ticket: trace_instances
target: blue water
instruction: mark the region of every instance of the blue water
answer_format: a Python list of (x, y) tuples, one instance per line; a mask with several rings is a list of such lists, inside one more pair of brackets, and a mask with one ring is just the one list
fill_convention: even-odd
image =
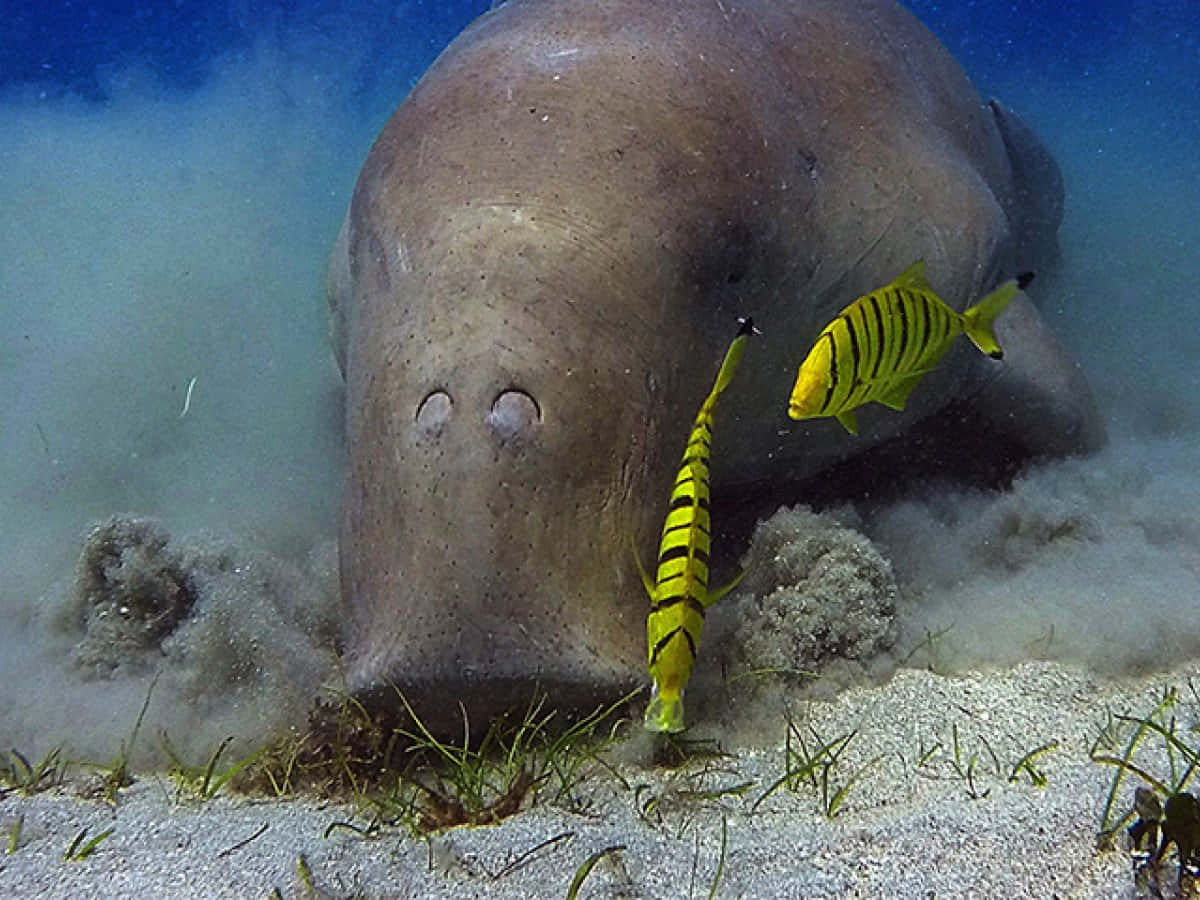
[[(424, 68), (463, 26), (487, 8), (487, 2), (417, 0), (409, 3), (229, 2), (225, 4), (194, 0), (167, 3), (137, 2), (84, 3), (55, 0), (44, 2), (5, 3), (5, 27), (0, 34), (0, 84), (31, 82), (55, 92), (68, 91), (98, 102), (109, 94), (107, 82), (112, 72), (132, 62), (150, 67), (167, 85), (186, 89), (200, 86), (223, 55), (251, 52), (255, 42), (265, 37), (313, 37), (354, 42), (356, 55), (367, 48), (371, 69), (378, 74), (402, 71), (408, 77)], [(409, 54), (407, 44), (395, 41), (397, 31), (415, 37), (422, 53)], [(363, 73), (363, 89), (369, 89), (374, 79)], [(339, 64), (332, 54), (328, 64)]]
[[(375, 69), (422, 69), (457, 32), (490, 5), (480, 0), (412, 0), (406, 3), (230, 2), (225, 4), (188, 0), (169, 3), (127, 2), (91, 3), (22, 0), (4, 4), (5, 27), (0, 33), (0, 85), (29, 82), (54, 91), (71, 91), (94, 101), (105, 98), (108, 73), (132, 61), (150, 66), (168, 85), (196, 88), (208, 75), (215, 60), (228, 53), (246, 52), (264, 35), (307, 33), (352, 38), (370, 46)], [(1135, 74), (1157, 79), (1195, 78), (1200, 61), (1200, 6), (1181, 0), (1176, 2), (1104, 0), (1047, 3), (1042, 0), (943, 2), (916, 0), (906, 4), (935, 33), (975, 79), (985, 81), (1005, 69), (1025, 77), (1055, 70), (1079, 75), (1136, 42), (1144, 43), (1146, 71)], [(416, 36), (426, 51), (422, 56), (398, 58), (393, 38), (398, 29)]]
[[(96, 754), (110, 753), (140, 702), (145, 683), (73, 685), (65, 639), (44, 639), (43, 611), (65, 592), (88, 523), (122, 511), (155, 515), (177, 533), (203, 528), (248, 536), (283, 558), (299, 558), (333, 534), (337, 500), (339, 386), (325, 343), (322, 283), (325, 261), (369, 141), (435, 56), (488, 2), (73, 2), (4, 2), (0, 38), (0, 323), (7, 338), (0, 360), (0, 501), (2, 649), (0, 687), (0, 744), (28, 746), (49, 734), (94, 729)], [(1200, 4), (1193, 2), (928, 2), (908, 4), (954, 53), (985, 96), (998, 95), (1032, 122), (1059, 157), (1069, 188), (1060, 291), (1044, 308), (1091, 378), (1110, 423), (1114, 448), (1099, 459), (1041, 470), (1001, 502), (961, 496), (890, 512), (878, 526), (911, 593), (924, 599), (910, 626), (916, 635), (954, 621), (964, 659), (1014, 659), (1051, 624), (1074, 634), (1059, 655), (1093, 662), (1105, 653), (1132, 667), (1200, 652), (1200, 626), (1184, 615), (1200, 581), (1200, 399), (1200, 330), (1194, 327), (1200, 278)], [(1017, 534), (1034, 533), (1064, 518), (1084, 517), (1100, 542), (1073, 555), (1053, 556), (1021, 543), (1018, 566), (965, 562), (989, 533), (947, 522), (1015, 522)], [(273, 698), (232, 711), (209, 695), (211, 732), (196, 735), (197, 746), (212, 745), (227, 731), (303, 711)], [(189, 685), (209, 677), (201, 647)], [(51, 704), (31, 684), (45, 684)]]

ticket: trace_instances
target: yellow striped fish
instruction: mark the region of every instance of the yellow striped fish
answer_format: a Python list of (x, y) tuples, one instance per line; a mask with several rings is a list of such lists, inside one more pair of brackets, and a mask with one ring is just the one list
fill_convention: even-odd
[(709, 461), (714, 410), (718, 397), (729, 384), (740, 361), (747, 338), (757, 332), (750, 317), (745, 319), (728, 349), (714, 385), (695, 419), (672, 492), (660, 544), (656, 577), (653, 581), (638, 561), (638, 567), (652, 606), (647, 622), (649, 672), (653, 683), (652, 697), (645, 714), (644, 726), (650, 731), (675, 733), (684, 730), (683, 693), (697, 654), (706, 610), (739, 582), (741, 575), (724, 587), (712, 592), (708, 590), (710, 548)]
[(959, 333), (965, 333), (982, 352), (998, 360), (1003, 355), (993, 331), (993, 323), (1019, 289), (1024, 289), (1034, 277), (1030, 272), (1006, 282), (961, 314), (942, 302), (924, 276), (924, 261), (920, 259), (887, 285), (852, 302), (821, 332), (800, 368), (789, 402), (789, 416), (795, 420), (833, 416), (852, 434), (858, 434), (855, 408), (872, 401), (902, 411), (913, 388), (940, 362)]

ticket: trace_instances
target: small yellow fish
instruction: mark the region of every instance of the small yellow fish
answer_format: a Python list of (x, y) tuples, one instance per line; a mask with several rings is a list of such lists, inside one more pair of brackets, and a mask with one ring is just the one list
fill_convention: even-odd
[(795, 420), (833, 416), (852, 434), (858, 434), (855, 408), (873, 401), (901, 411), (914, 387), (940, 362), (959, 333), (965, 333), (982, 352), (998, 360), (1003, 355), (993, 331), (993, 323), (1019, 289), (1024, 289), (1034, 277), (1030, 272), (1006, 282), (961, 314), (944, 303), (935, 293), (924, 276), (924, 261), (920, 259), (887, 285), (854, 301), (824, 328), (801, 366), (789, 402), (789, 416)]
[(706, 609), (741, 581), (741, 574), (726, 586), (711, 593), (708, 589), (710, 546), (709, 484), (709, 461), (714, 410), (718, 397), (729, 384), (740, 361), (748, 337), (757, 332), (750, 317), (745, 319), (728, 349), (714, 385), (695, 419), (671, 495), (669, 510), (663, 527), (655, 580), (651, 578), (638, 560), (638, 567), (652, 606), (647, 622), (649, 672), (653, 683), (652, 697), (645, 714), (644, 726), (650, 731), (674, 733), (684, 730), (683, 693), (697, 655)]

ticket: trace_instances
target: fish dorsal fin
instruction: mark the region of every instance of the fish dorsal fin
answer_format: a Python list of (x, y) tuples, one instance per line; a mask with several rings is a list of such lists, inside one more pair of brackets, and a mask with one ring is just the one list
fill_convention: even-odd
[(858, 435), (857, 417), (854, 410), (846, 410), (836, 415), (836, 419), (844, 428), (848, 432), (853, 435)]
[(916, 291), (934, 292), (925, 275), (925, 259), (918, 259), (900, 274), (894, 280), (888, 287), (901, 287)]

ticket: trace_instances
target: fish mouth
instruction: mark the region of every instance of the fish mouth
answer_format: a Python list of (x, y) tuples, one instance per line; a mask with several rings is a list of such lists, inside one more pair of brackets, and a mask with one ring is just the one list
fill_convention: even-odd
[(788, 409), (788, 414), (791, 419), (798, 421), (812, 417), (815, 411), (810, 404), (804, 404), (790, 403)]

